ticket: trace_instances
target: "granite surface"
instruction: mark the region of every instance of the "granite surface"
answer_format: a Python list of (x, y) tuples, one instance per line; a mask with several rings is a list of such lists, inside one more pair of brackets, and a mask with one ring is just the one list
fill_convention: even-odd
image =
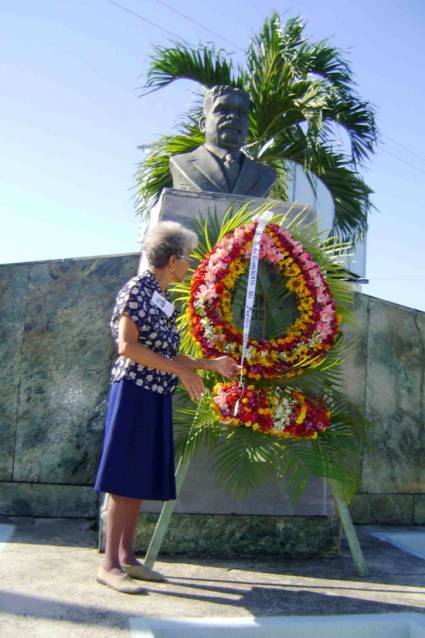
[(414, 496), (407, 494), (371, 494), (369, 496), (371, 511), (374, 523), (385, 525), (394, 525), (399, 524), (406, 525), (410, 525), (414, 523)]
[(366, 389), (367, 381), (365, 373), (368, 355), (367, 344), (369, 296), (356, 292), (354, 295), (354, 320), (352, 325), (347, 325), (344, 329), (344, 338), (349, 352), (343, 364), (343, 371), (344, 391), (349, 399), (357, 406), (361, 409), (364, 409), (366, 394)]
[(363, 494), (357, 493), (352, 499), (349, 506), (350, 513), (353, 523), (358, 524), (367, 524), (371, 523), (373, 519), (370, 500), (368, 494)]
[(425, 425), (424, 402), (424, 336), (425, 314), (418, 311), (370, 297), (369, 302), (368, 341), (368, 352), (366, 372), (367, 386), (365, 413), (373, 424), (370, 448), (364, 458), (361, 492), (373, 494), (410, 494), (425, 492)]
[(418, 525), (425, 525), (425, 494), (419, 494), (414, 496), (414, 523)]
[(71, 485), (60, 485), (29, 483), (3, 482), (0, 486), (0, 515), (7, 516), (61, 517), (70, 518), (95, 518), (97, 511), (97, 493), (90, 487)]
[(73, 259), (32, 264), (29, 269), (23, 339), (20, 358), (20, 388), (13, 479), (18, 481), (77, 484), (91, 484), (96, 471), (103, 433), (103, 423), (110, 368), (115, 348), (109, 332), (109, 321), (116, 292), (136, 271), (138, 256), (109, 258)]
[[(337, 517), (313, 516), (304, 517), (290, 516), (234, 516), (189, 514), (175, 514), (163, 542), (160, 554), (187, 554), (226, 557), (289, 555), (294, 556), (314, 556), (337, 555), (339, 548), (339, 523)], [(157, 520), (157, 515), (142, 513), (140, 518), (137, 530), (136, 545), (138, 551), (146, 551)]]
[(15, 439), (16, 435), (18, 406), (21, 378), (21, 352), (23, 340), (25, 311), (27, 296), (27, 287), (29, 268), (28, 264), (18, 265), (0, 265), (0, 306), (1, 310), (0, 335), (0, 425), (1, 432), (0, 441), (0, 480), (11, 480), (13, 473)]
[(425, 494), (356, 494), (350, 505), (350, 510), (353, 522), (357, 524), (401, 525), (425, 525)]

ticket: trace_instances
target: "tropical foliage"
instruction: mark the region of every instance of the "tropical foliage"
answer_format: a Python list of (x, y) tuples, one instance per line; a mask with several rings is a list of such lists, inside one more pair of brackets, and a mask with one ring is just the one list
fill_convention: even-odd
[[(300, 365), (297, 376), (293, 378), (263, 379), (255, 383), (260, 387), (278, 392), (281, 387), (287, 392), (304, 393), (322, 398), (331, 412), (330, 423), (326, 430), (313, 439), (275, 438), (244, 427), (227, 427), (217, 415), (212, 399), (217, 378), (210, 374), (205, 375), (206, 393), (197, 406), (190, 403), (183, 389), (178, 392), (175, 425), (179, 453), (188, 461), (203, 446), (217, 478), (232, 492), (240, 496), (268, 480), (286, 478), (285, 485), (293, 499), (298, 498), (313, 476), (325, 477), (334, 482), (343, 498), (348, 501), (357, 488), (360, 455), (365, 439), (366, 423), (360, 412), (343, 396), (340, 364), (350, 348), (340, 334), (334, 346), (320, 359), (313, 361), (307, 357)], [(312, 256), (324, 275), (331, 290), (341, 321), (350, 321), (352, 293), (341, 264), (350, 249), (350, 243), (337, 243), (334, 239), (321, 236), (313, 224), (306, 223), (305, 214), (292, 215), (291, 211), (274, 216), (273, 221), (284, 225)], [(193, 254), (197, 264), (201, 263), (214, 246), (229, 232), (250, 222), (254, 214), (263, 212), (261, 208), (253, 212), (244, 206), (237, 211), (228, 210), (221, 225), (214, 214), (198, 221), (196, 227), (199, 239), (198, 247)], [(287, 329), (281, 306), (288, 303), (287, 290), (281, 277), (268, 277), (265, 269), (263, 276), (257, 279), (257, 289), (263, 298), (266, 320), (261, 322), (265, 332), (262, 336), (269, 339), (269, 328)], [(200, 354), (190, 334), (186, 312), (190, 296), (193, 269), (183, 283), (176, 286), (174, 292), (176, 302), (182, 304), (179, 326), (182, 334), (182, 350), (191, 356)], [(232, 308), (235, 319), (243, 315), (247, 275), (240, 276), (233, 298)], [(267, 320), (271, 317), (275, 318), (274, 325)], [(282, 322), (276, 326), (276, 318)]]
[[(292, 18), (283, 25), (277, 13), (265, 21), (261, 31), (249, 43), (244, 66), (235, 68), (229, 52), (207, 45), (192, 48), (181, 42), (169, 47), (158, 47), (153, 51), (145, 87), (145, 93), (161, 89), (178, 79), (190, 79), (207, 88), (217, 83), (241, 87), (250, 95), (252, 102), (249, 124), (249, 132), (244, 152), (252, 158), (273, 166), (278, 171), (278, 178), (271, 194), (276, 199), (287, 199), (287, 174), (291, 161), (301, 165), (314, 187), (316, 175), (328, 189), (333, 199), (335, 210), (334, 231), (343, 239), (366, 231), (368, 212), (371, 208), (370, 189), (359, 174), (360, 166), (373, 152), (377, 139), (374, 109), (357, 95), (351, 69), (341, 52), (326, 40), (311, 43), (305, 34), (305, 24), (300, 18)], [(146, 153), (137, 173), (138, 207), (141, 214), (147, 218), (163, 187), (172, 186), (168, 164), (170, 156), (192, 150), (205, 141), (198, 125), (200, 102), (184, 119), (177, 134), (164, 136), (154, 143), (145, 147)]]

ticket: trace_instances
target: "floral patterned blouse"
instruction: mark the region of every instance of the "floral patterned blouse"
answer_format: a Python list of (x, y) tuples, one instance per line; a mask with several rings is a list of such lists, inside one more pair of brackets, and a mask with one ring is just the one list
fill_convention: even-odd
[[(140, 275), (136, 276), (129, 280), (120, 291), (117, 296), (110, 325), (114, 340), (118, 343), (118, 326), (121, 315), (126, 314), (134, 321), (139, 331), (138, 341), (155, 352), (170, 359), (176, 356), (179, 349), (180, 341), (175, 322), (178, 313), (175, 309), (170, 317), (157, 305), (151, 302), (156, 292), (163, 300), (164, 295), (154, 276), (149, 270)], [(163, 394), (172, 393), (177, 385), (177, 377), (170, 373), (138, 364), (134, 361), (123, 356), (119, 356), (112, 369), (111, 380), (113, 382), (125, 379), (132, 381), (137, 385), (149, 390)], [(167, 292), (164, 297), (170, 301), (169, 293)]]

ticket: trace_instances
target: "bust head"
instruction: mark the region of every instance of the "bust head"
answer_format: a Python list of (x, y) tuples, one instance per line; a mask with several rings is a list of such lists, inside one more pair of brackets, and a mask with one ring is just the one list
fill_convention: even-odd
[(248, 119), (250, 104), (249, 96), (240, 89), (224, 85), (218, 85), (206, 90), (204, 100), (204, 114), (200, 122), (201, 131), (205, 133), (206, 142), (215, 146), (231, 151), (239, 150), (243, 146), (248, 130)]

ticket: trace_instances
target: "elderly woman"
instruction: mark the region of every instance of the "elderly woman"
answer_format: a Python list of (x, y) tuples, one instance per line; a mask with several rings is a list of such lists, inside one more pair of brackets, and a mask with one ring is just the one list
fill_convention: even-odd
[(135, 558), (133, 544), (139, 511), (143, 499), (163, 501), (176, 498), (172, 428), (171, 396), (179, 379), (193, 400), (198, 401), (204, 389), (202, 378), (198, 375), (197, 370), (209, 370), (230, 378), (239, 374), (239, 366), (229, 357), (210, 359), (194, 359), (179, 353), (179, 337), (175, 322), (177, 312), (171, 302), (167, 288), (172, 283), (182, 281), (189, 267), (190, 254), (197, 244), (196, 234), (175, 222), (163, 222), (156, 225), (147, 235), (144, 242), (144, 250), (149, 266), (148, 270), (127, 282), (118, 294), (111, 322), (112, 334), (117, 343), (119, 356), (112, 369), (112, 381), (106, 419), (104, 446), (95, 486), (96, 491), (108, 493), (106, 548), (103, 564), (98, 573), (97, 581), (124, 593), (139, 593), (143, 591), (133, 579), (162, 581), (162, 575), (147, 568)]

